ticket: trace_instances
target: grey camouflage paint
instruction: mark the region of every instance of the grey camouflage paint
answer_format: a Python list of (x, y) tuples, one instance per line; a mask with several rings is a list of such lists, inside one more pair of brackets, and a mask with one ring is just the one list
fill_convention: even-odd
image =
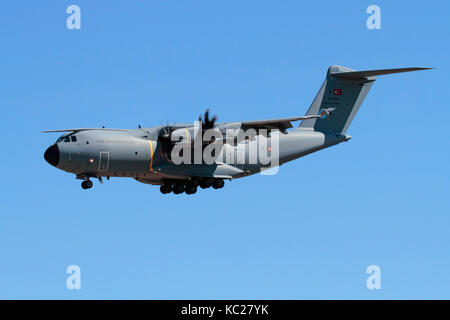
[[(69, 133), (63, 134), (56, 144), (59, 150), (59, 161), (55, 167), (75, 175), (82, 180), (91, 177), (131, 177), (143, 183), (159, 185), (168, 180), (187, 180), (201, 178), (236, 179), (257, 173), (266, 167), (259, 164), (236, 164), (227, 164), (217, 160), (213, 165), (201, 164), (187, 164), (175, 165), (166, 159), (157, 140), (162, 126), (138, 129), (68, 129)], [(333, 108), (331, 116), (324, 119), (304, 119), (299, 127), (288, 132), (279, 134), (279, 165), (283, 164), (317, 151), (349, 140), (350, 136), (345, 133), (373, 83), (376, 75), (421, 70), (426, 68), (416, 68), (358, 71), (332, 65), (328, 70), (326, 78), (306, 115), (307, 116), (317, 115), (320, 110)], [(217, 158), (221, 159), (223, 153), (231, 154), (235, 160), (238, 154), (248, 160), (250, 155), (246, 144), (257, 143), (262, 137), (257, 135), (253, 140), (241, 142), (235, 145), (226, 143)], [(255, 122), (218, 123), (216, 127), (221, 129), (251, 127)], [(178, 124), (171, 127), (188, 130), (193, 135), (193, 124)], [(69, 141), (65, 142), (64, 137), (76, 136), (76, 142)], [(280, 125), (280, 130), (284, 128), (275, 118), (273, 126)]]

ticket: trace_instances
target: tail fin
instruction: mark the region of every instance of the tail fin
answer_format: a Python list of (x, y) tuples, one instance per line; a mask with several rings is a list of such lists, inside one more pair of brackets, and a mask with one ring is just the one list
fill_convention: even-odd
[(303, 120), (299, 127), (308, 128), (313, 128), (317, 131), (331, 131), (337, 133), (345, 133), (363, 101), (370, 89), (376, 79), (375, 76), (380, 75), (405, 72), (431, 69), (429, 68), (412, 68), (356, 71), (351, 69), (339, 66), (331, 66), (328, 70), (326, 79), (315, 98), (306, 115), (317, 115), (321, 109), (333, 109), (331, 116), (324, 119), (313, 119)]

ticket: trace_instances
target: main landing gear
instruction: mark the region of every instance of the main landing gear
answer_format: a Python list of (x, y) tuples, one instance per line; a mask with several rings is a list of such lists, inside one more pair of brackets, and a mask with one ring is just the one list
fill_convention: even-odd
[(220, 179), (218, 180), (214, 180), (212, 184), (212, 187), (215, 189), (219, 189), (224, 187), (224, 181)]
[(224, 187), (224, 181), (221, 179), (210, 179), (206, 180), (196, 181), (191, 181), (167, 182), (161, 185), (160, 190), (162, 194), (166, 194), (172, 192), (175, 194), (180, 194), (184, 192), (189, 195), (196, 193), (199, 185), (203, 189), (212, 187), (215, 189), (219, 189)]
[(90, 180), (85, 180), (81, 183), (81, 187), (84, 189), (88, 189), (92, 188), (93, 184), (94, 183)]

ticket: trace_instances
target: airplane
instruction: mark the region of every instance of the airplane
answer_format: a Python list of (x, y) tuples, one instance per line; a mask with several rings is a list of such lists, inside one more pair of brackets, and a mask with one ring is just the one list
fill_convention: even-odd
[[(54, 167), (73, 174), (82, 181), (81, 185), (82, 189), (90, 189), (93, 185), (92, 178), (96, 178), (103, 184), (103, 177), (129, 177), (146, 184), (159, 185), (161, 193), (192, 194), (197, 192), (198, 187), (219, 189), (225, 186), (223, 181), (246, 177), (283, 164), (309, 154), (348, 141), (352, 137), (346, 133), (350, 125), (377, 76), (398, 73), (432, 69), (430, 68), (405, 68), (358, 71), (334, 65), (329, 67), (324, 81), (306, 114), (298, 117), (264, 120), (216, 123), (217, 117), (209, 118), (209, 110), (193, 124), (173, 124), (162, 126), (132, 129), (90, 128), (82, 128), (42, 131), (44, 133), (64, 133), (44, 153), (45, 160)], [(261, 161), (273, 152), (277, 148), (275, 160), (269, 163)], [(207, 150), (211, 153), (207, 162), (203, 157)], [(292, 122), (301, 121), (300, 126), (293, 128)], [(189, 162), (179, 160), (191, 160), (198, 155), (201, 157)]]

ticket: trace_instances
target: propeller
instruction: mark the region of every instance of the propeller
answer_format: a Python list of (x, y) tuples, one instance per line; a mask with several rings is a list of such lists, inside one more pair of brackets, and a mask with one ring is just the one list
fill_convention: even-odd
[[(170, 154), (176, 142), (172, 141), (172, 133), (178, 128), (174, 128), (169, 125), (167, 125), (161, 129), (158, 136), (158, 141), (160, 144), (162, 152), (170, 158)], [(209, 113), (209, 108), (205, 112), (203, 119), (201, 115), (199, 116), (199, 120), (202, 124), (202, 131), (205, 132), (206, 130), (214, 128), (215, 123), (218, 117), (214, 115), (210, 120)], [(204, 142), (202, 143), (206, 144), (209, 142)]]
[(170, 155), (170, 153), (173, 147), (174, 143), (171, 139), (171, 133), (173, 130), (171, 126), (167, 125), (168, 126), (163, 127), (160, 132), (158, 136), (158, 141), (161, 145), (161, 149), (165, 154)]
[(205, 130), (210, 129), (214, 127), (214, 124), (217, 119), (217, 117), (215, 114), (210, 120), (209, 117), (209, 110), (208, 108), (205, 112), (203, 120), (201, 115), (199, 116), (199, 120), (202, 124), (202, 129)]

